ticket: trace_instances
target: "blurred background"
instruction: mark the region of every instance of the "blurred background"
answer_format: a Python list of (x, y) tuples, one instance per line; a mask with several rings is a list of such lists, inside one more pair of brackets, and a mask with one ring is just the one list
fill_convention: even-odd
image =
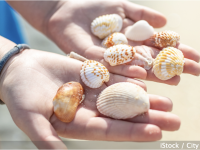
[[(173, 102), (173, 113), (179, 116), (181, 120), (181, 126), (179, 130), (174, 132), (163, 132), (163, 141), (195, 141), (199, 140), (200, 128), (200, 81), (199, 77), (197, 77), (185, 74), (181, 74), (182, 79), (178, 86), (171, 86), (147, 81), (143, 81), (147, 84), (149, 94), (154, 94), (169, 97)], [(181, 38), (181, 42), (192, 47), (200, 52), (200, 46), (199, 42), (200, 38), (200, 22), (199, 15), (200, 11), (199, 7), (200, 5), (200, 1), (147, 1), (144, 0), (140, 1), (131, 1), (134, 3), (149, 7), (158, 11), (162, 13), (167, 17), (168, 21), (166, 25), (163, 28), (155, 29), (157, 31), (161, 31), (166, 29), (175, 31), (180, 34)], [(0, 141), (29, 141), (29, 139), (14, 123), (5, 105), (0, 106)], [(23, 27), (25, 36), (30, 47), (34, 49), (38, 49), (52, 52), (60, 54), (65, 55), (59, 48), (43, 35), (31, 27), (26, 21), (19, 17)], [(121, 145), (125, 147), (126, 144), (122, 142)], [(70, 139), (64, 139), (62, 140), (70, 141)]]

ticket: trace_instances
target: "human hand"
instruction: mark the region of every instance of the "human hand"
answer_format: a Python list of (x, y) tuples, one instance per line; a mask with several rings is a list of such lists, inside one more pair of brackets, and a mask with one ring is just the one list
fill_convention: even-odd
[[(150, 99), (150, 109), (148, 113), (126, 120), (116, 120), (108, 118), (99, 113), (96, 107), (96, 96), (104, 89), (108, 86), (117, 82), (131, 82), (137, 84), (146, 89), (146, 87), (143, 82), (119, 75), (110, 74), (110, 81), (97, 89), (90, 89), (83, 84), (80, 78), (80, 71), (82, 64), (82, 62), (56, 54), (30, 49), (14, 56), (8, 62), (1, 73), (0, 80), (0, 98), (5, 102), (14, 121), (19, 128), (26, 133), (33, 142), (38, 148), (49, 148), (60, 149), (66, 147), (60, 140), (59, 136), (70, 138), (93, 140), (124, 141), (153, 141), (161, 139), (162, 134), (161, 130), (173, 131), (178, 129), (180, 125), (180, 119), (176, 116), (166, 111), (171, 111), (172, 107), (172, 103), (169, 98), (153, 95), (149, 95)], [(69, 123), (64, 123), (58, 120), (53, 111), (53, 104), (52, 102), (58, 88), (63, 84), (70, 81), (80, 82), (83, 86), (86, 96), (82, 106), (80, 105), (73, 121)], [(7, 49), (11, 49), (15, 44), (8, 42), (4, 38), (3, 42), (8, 44), (10, 46), (2, 46), (0, 43), (1, 50)], [(39, 143), (36, 141), (44, 141)]]
[[(137, 5), (127, 1), (95, 1), (88, 3), (87, 1), (77, 2), (70, 1), (66, 2), (61, 2), (58, 9), (49, 17), (46, 35), (52, 39), (61, 49), (67, 53), (74, 51), (90, 59), (99, 61), (105, 65), (111, 73), (117, 74), (133, 78), (137, 78), (169, 84), (173, 85), (177, 85), (180, 80), (180, 76), (176, 76), (166, 81), (162, 81), (155, 76), (152, 70), (147, 71), (141, 67), (130, 65), (123, 65), (112, 67), (108, 63), (104, 61), (103, 54), (105, 49), (100, 47), (102, 40), (92, 34), (90, 27), (91, 23), (96, 17), (107, 14), (119, 14), (123, 19), (123, 27), (122, 32), (125, 32), (128, 26), (139, 20), (144, 20), (148, 21), (151, 26), (156, 27), (161, 27), (165, 25), (166, 21), (165, 17), (159, 13), (155, 11), (145, 7)], [(198, 52), (190, 47), (180, 43), (176, 47), (183, 52), (185, 58), (184, 73), (187, 73), (198, 76), (200, 73), (200, 65), (198, 64), (200, 56)], [(136, 46), (136, 49), (146, 49), (150, 51), (154, 59), (158, 53), (158, 49), (152, 46), (152, 44), (148, 40), (140, 42), (129, 41), (129, 45)]]

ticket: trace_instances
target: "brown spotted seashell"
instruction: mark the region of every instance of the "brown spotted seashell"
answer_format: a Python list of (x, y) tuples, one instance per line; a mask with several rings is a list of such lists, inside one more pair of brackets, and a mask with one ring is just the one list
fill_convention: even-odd
[(68, 82), (60, 87), (57, 92), (55, 98), (54, 96), (53, 102), (54, 112), (58, 119), (62, 121), (63, 122), (70, 122), (74, 119), (77, 109), (78, 105), (81, 103), (84, 98), (83, 92), (84, 92), (83, 88), (80, 83), (76, 82)]
[(164, 31), (160, 32), (154, 34), (151, 38), (152, 41), (154, 46), (160, 48), (164, 48), (168, 46), (174, 47), (178, 44), (177, 43), (180, 39), (180, 35), (177, 33), (176, 32), (167, 30), (168, 31)]

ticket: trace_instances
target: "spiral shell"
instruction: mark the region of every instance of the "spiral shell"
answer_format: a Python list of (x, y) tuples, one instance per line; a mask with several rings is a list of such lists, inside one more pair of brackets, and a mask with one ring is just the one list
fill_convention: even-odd
[(171, 31), (167, 31), (169, 30), (165, 31), (159, 32), (153, 35), (151, 39), (153, 40), (154, 47), (155, 46), (159, 48), (164, 48), (168, 46), (175, 47), (177, 43), (180, 39), (180, 35), (178, 33)]
[(121, 30), (123, 21), (122, 22), (122, 18), (119, 15), (115, 14), (111, 14), (109, 15), (104, 15), (99, 17), (94, 20), (93, 21), (91, 24), (91, 30), (93, 34), (97, 36), (101, 39), (103, 39), (109, 35), (110, 34), (115, 32), (119, 32)]
[(149, 98), (146, 92), (140, 87), (139, 86), (132, 83), (126, 82), (121, 82), (112, 85), (103, 90), (99, 96), (98, 97), (96, 105), (99, 112), (105, 115), (115, 119), (124, 119), (131, 118), (148, 111), (150, 107)]
[(60, 87), (57, 92), (56, 96), (54, 97), (53, 102), (54, 112), (57, 117), (57, 118), (63, 122), (70, 122), (73, 120), (76, 113), (77, 108), (80, 103), (81, 103), (84, 98), (83, 92), (83, 88), (80, 83), (76, 82), (68, 82)]
[(109, 73), (106, 67), (100, 63), (96, 61), (92, 60), (87, 60), (86, 62), (85, 60), (82, 66), (82, 70), (81, 68), (80, 75), (82, 80), (88, 87), (93, 88), (99, 88), (104, 82), (108, 82), (109, 80)]
[(105, 38), (102, 42), (102, 47), (107, 48), (108, 48), (115, 45), (120, 44), (128, 44), (128, 42), (126, 36), (124, 34), (117, 32), (114, 33)]
[(184, 65), (184, 57), (183, 53), (179, 50), (173, 47), (169, 47), (165, 48), (159, 53), (154, 61), (153, 66), (153, 71), (156, 77), (162, 80), (167, 80), (171, 78), (176, 75), (180, 75), (183, 71)]

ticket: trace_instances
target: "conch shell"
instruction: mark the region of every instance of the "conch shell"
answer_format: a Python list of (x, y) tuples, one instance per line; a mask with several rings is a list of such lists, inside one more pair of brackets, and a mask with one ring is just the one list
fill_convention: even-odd
[(148, 111), (150, 107), (149, 98), (147, 93), (139, 86), (135, 84), (127, 82), (121, 82), (112, 85), (103, 90), (99, 96), (98, 97), (96, 105), (100, 113), (109, 117), (116, 119), (124, 119), (131, 118)]
[(81, 68), (80, 75), (82, 80), (88, 87), (93, 88), (99, 88), (104, 82), (108, 82), (109, 80), (109, 76), (110, 78), (109, 72), (106, 67), (102, 64), (96, 61), (92, 60), (88, 60), (84, 61), (84, 62), (82, 66), (82, 70)]
[(104, 15), (99, 17), (94, 20), (93, 21), (91, 24), (91, 30), (93, 34), (97, 36), (101, 39), (103, 39), (109, 35), (110, 34), (115, 32), (119, 32), (121, 30), (123, 22), (121, 17), (119, 15), (115, 14), (112, 14), (108, 15)]
[(62, 121), (63, 122), (70, 122), (74, 119), (78, 105), (81, 103), (84, 98), (83, 91), (84, 93), (83, 88), (80, 83), (76, 82), (68, 82), (60, 87), (57, 92), (56, 96), (54, 97), (53, 102), (54, 112), (58, 119)]
[(123, 33), (116, 32), (112, 34), (105, 38), (102, 42), (102, 47), (107, 48), (108, 48), (115, 45), (120, 44), (128, 44), (128, 41), (126, 37)]
[(161, 51), (160, 52), (157, 56), (153, 63), (153, 71), (156, 77), (162, 80), (167, 80), (171, 78), (176, 75), (180, 75), (183, 71), (184, 65), (184, 57), (183, 53), (179, 50), (173, 47), (168, 47), (166, 48), (165, 48)]

